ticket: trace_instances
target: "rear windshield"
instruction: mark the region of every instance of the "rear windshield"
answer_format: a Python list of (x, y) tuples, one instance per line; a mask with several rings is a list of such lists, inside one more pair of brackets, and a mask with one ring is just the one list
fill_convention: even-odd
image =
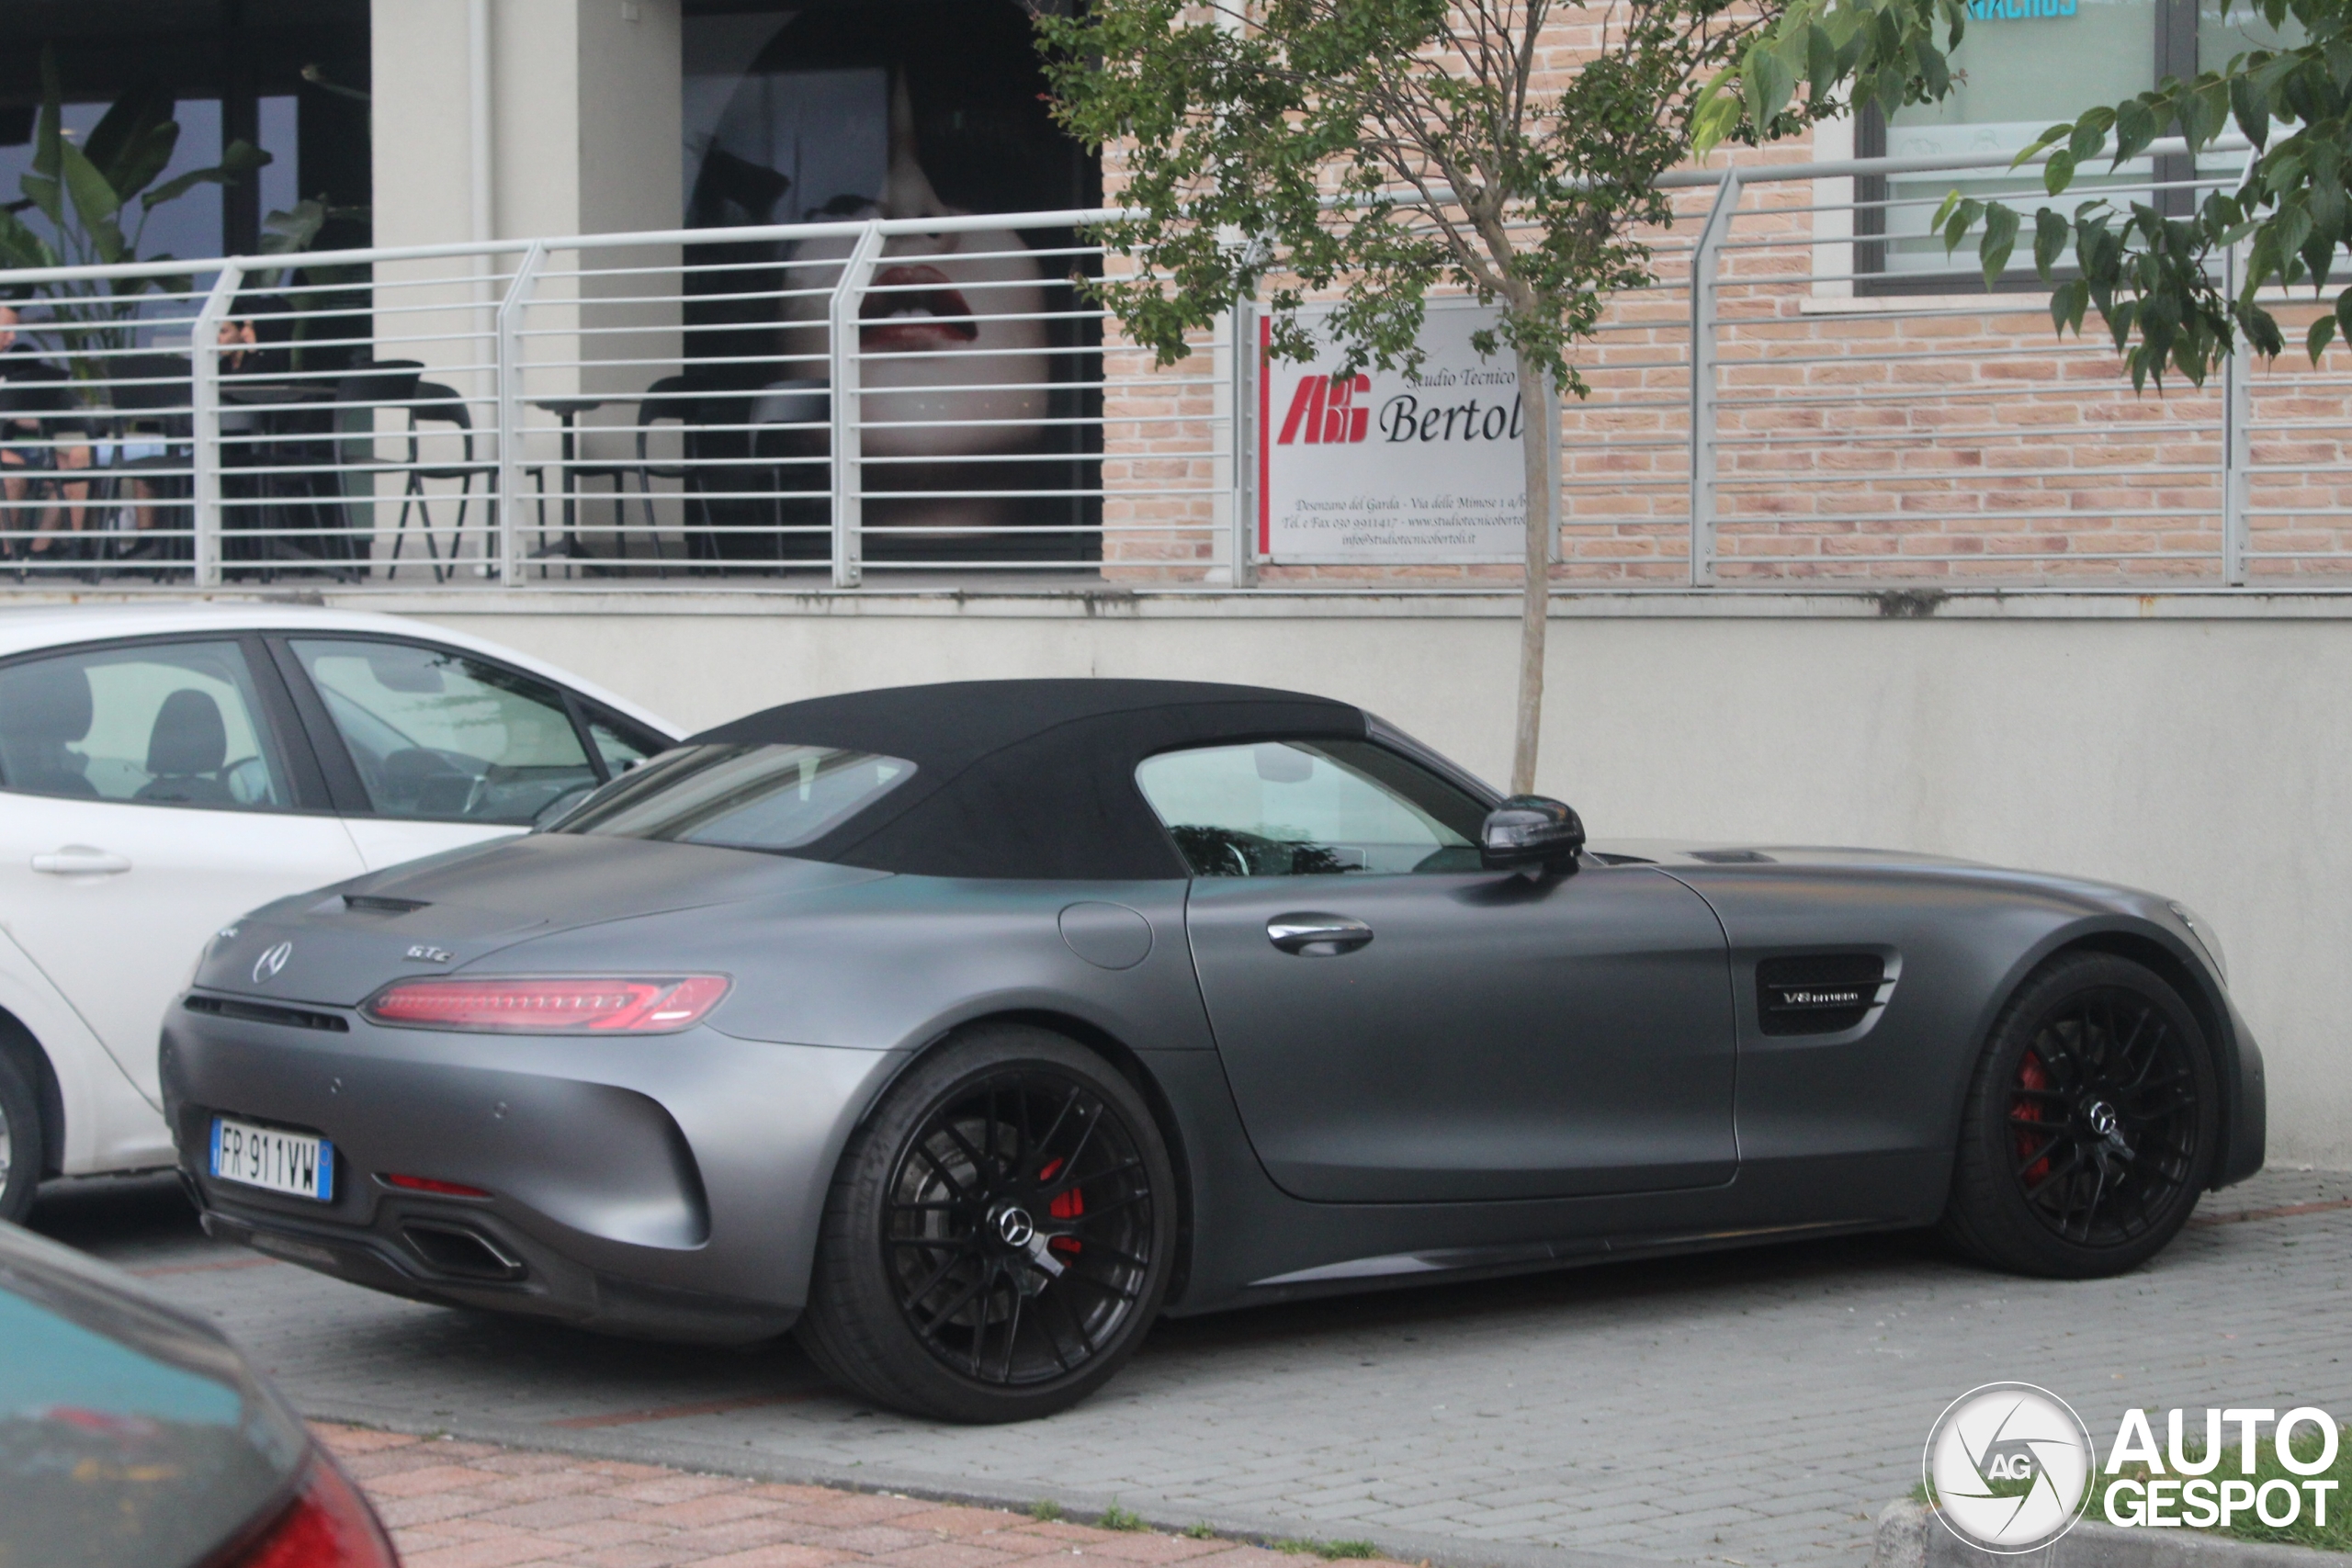
[(778, 744), (745, 745), (704, 744), (673, 749), (607, 784), (551, 827), (552, 831), (686, 842), (708, 846), (778, 852), (804, 846), (821, 837), (912, 776), (915, 764), (899, 759), (827, 748)]

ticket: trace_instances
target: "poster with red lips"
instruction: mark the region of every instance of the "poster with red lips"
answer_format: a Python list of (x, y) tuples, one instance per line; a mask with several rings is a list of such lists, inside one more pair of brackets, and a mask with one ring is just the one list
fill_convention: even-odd
[[(1470, 343), (1474, 333), (1495, 323), (1495, 311), (1469, 301), (1430, 303), (1419, 340), (1425, 358), (1415, 374), (1367, 367), (1351, 376), (1337, 376), (1337, 352), (1304, 365), (1270, 356), (1271, 321), (1260, 323), (1258, 440), (1259, 553), (1276, 564), (1510, 562), (1524, 557), (1523, 415), (1515, 368), (1508, 359), (1483, 357)], [(1299, 316), (1319, 337), (1330, 308), (1309, 306)]]

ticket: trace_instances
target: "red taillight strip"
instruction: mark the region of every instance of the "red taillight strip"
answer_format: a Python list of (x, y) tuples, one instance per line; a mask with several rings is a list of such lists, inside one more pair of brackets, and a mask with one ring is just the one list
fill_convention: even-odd
[(675, 1032), (696, 1022), (725, 996), (731, 983), (723, 976), (553, 976), (414, 979), (392, 983), (362, 1005), (362, 1012), (374, 1021), (398, 1026), (463, 1032), (542, 1034)]
[(401, 1190), (438, 1195), (474, 1198), (488, 1198), (492, 1195), (489, 1190), (469, 1185), (407, 1174), (385, 1173), (380, 1178), (386, 1184)]
[(329, 1457), (322, 1453), (313, 1458), (300, 1492), (256, 1541), (232, 1560), (231, 1568), (398, 1568), (398, 1557), (368, 1503)]

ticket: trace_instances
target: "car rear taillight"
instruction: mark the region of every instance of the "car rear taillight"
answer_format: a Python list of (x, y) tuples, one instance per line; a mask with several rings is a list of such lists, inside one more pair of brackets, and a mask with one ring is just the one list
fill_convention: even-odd
[(608, 1033), (647, 1034), (674, 1032), (696, 1023), (729, 991), (729, 980), (720, 976), (659, 977), (566, 976), (467, 979), (453, 977), (400, 981), (385, 987), (362, 1005), (361, 1012), (377, 1022), (398, 1026), (457, 1031), (541, 1034)]
[(232, 1559), (228, 1568), (399, 1568), (399, 1557), (369, 1505), (333, 1461), (322, 1455), (313, 1460), (301, 1491), (254, 1544)]

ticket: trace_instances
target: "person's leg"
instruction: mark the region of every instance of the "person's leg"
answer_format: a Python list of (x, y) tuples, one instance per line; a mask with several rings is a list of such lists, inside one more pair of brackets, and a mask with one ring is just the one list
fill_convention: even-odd
[[(64, 479), (59, 487), (69, 504), (70, 529), (77, 534), (85, 531), (90, 524), (88, 502), (92, 489), (91, 482), (86, 477), (79, 479)], [(79, 471), (86, 475), (93, 466), (94, 449), (90, 445), (84, 445), (60, 449), (58, 457), (61, 472)]]

